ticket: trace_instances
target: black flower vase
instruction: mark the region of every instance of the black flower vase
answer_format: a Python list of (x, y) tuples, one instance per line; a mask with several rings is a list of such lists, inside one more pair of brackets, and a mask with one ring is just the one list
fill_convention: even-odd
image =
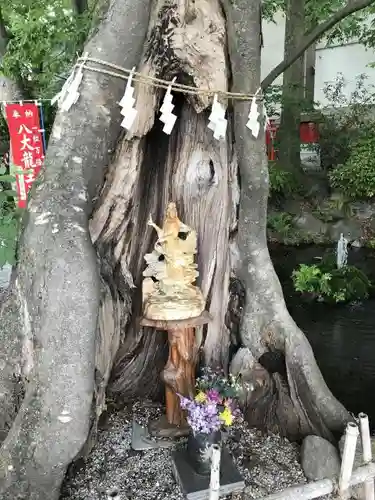
[(216, 431), (209, 434), (199, 433), (195, 434), (191, 433), (188, 438), (187, 448), (189, 460), (195, 472), (201, 475), (209, 475), (211, 470), (210, 447), (215, 444), (220, 445), (221, 443), (221, 431)]

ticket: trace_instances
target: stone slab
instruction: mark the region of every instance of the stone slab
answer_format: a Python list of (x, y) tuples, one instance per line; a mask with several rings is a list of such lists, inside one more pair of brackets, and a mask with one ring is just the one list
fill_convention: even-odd
[[(209, 500), (209, 488), (210, 476), (205, 476), (197, 474), (189, 463), (186, 449), (172, 452), (172, 463), (173, 471), (176, 481), (180, 486), (187, 500)], [(220, 485), (220, 489), (219, 496), (222, 497), (232, 493), (240, 492), (246, 487), (243, 479), (235, 465), (228, 451), (223, 446), (221, 458)]]
[(158, 448), (168, 448), (174, 445), (173, 441), (165, 439), (161, 439), (151, 438), (148, 429), (144, 427), (139, 424), (133, 419), (132, 430), (132, 448), (137, 451), (141, 451), (146, 450)]

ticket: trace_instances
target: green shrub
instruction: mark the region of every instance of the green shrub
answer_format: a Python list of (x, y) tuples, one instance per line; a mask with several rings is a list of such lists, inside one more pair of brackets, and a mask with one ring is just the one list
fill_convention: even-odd
[(16, 197), (17, 193), (11, 189), (11, 183), (15, 182), (15, 177), (6, 173), (6, 167), (0, 164), (0, 269), (6, 264), (14, 265), (16, 262), (16, 252), (20, 226), (20, 221), (23, 211), (16, 208)]
[(342, 74), (338, 74), (334, 82), (327, 84), (323, 90), (325, 97), (329, 104), (322, 111), (319, 126), (319, 148), (322, 166), (325, 170), (329, 170), (339, 165), (344, 165), (348, 160), (356, 143), (360, 138), (372, 133), (374, 126), (372, 114), (368, 111), (375, 105), (375, 87), (368, 84), (366, 75), (363, 74), (356, 77), (356, 85), (354, 91), (349, 93), (347, 87), (347, 82)]
[(293, 173), (284, 169), (278, 164), (270, 161), (268, 165), (269, 167), (269, 179), (270, 187), (269, 196), (287, 197), (297, 190), (297, 182)]
[(293, 221), (293, 217), (289, 214), (285, 212), (280, 212), (282, 213), (277, 213), (269, 215), (267, 220), (267, 224), (268, 228), (274, 231), (284, 238), (288, 237), (293, 232), (294, 228)]
[(330, 182), (332, 187), (337, 189), (345, 196), (352, 199), (363, 199), (372, 198), (375, 194), (375, 135), (369, 137), (360, 139), (352, 149), (348, 159), (344, 165), (338, 165), (330, 172), (329, 176)]
[(354, 266), (344, 266), (338, 270), (334, 257), (330, 257), (322, 260), (319, 264), (310, 265), (302, 264), (294, 271), (292, 275), (294, 287), (296, 291), (304, 294), (308, 294), (318, 301), (340, 303), (367, 299), (372, 285), (368, 278), (361, 270)]

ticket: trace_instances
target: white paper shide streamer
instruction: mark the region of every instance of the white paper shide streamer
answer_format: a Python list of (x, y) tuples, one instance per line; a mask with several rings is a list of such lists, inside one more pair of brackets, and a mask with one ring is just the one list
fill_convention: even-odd
[(135, 69), (134, 66), (128, 78), (127, 83), (124, 94), (122, 98), (119, 103), (121, 110), (121, 115), (124, 117), (121, 123), (121, 127), (125, 128), (126, 130), (130, 130), (137, 116), (138, 112), (134, 107), (135, 99), (133, 95), (135, 90), (132, 86), (132, 80)]
[(264, 122), (264, 130), (265, 132), (270, 124), (270, 120), (268, 116), (265, 104), (263, 103)]
[(226, 135), (227, 125), (227, 120), (225, 117), (225, 108), (218, 102), (218, 98), (215, 93), (213, 100), (212, 108), (211, 113), (209, 117), (209, 121), (208, 128), (214, 132), (213, 137), (218, 140), (224, 139)]
[[(83, 70), (88, 59), (88, 53), (85, 53), (80, 60), (80, 64), (76, 64), (61, 90), (50, 102), (53, 104), (58, 101), (58, 106), (61, 111), (68, 111), (78, 100), (80, 96), (79, 88), (83, 78)], [(123, 118), (120, 126), (130, 131), (138, 114), (135, 104), (136, 100), (134, 96), (135, 89), (131, 86), (135, 71), (134, 66), (128, 77), (124, 94), (119, 104)], [(227, 130), (228, 121), (225, 117), (226, 109), (218, 100), (218, 95), (214, 94), (211, 112), (209, 116), (208, 128), (213, 131), (213, 136), (216, 140), (225, 139)], [(163, 132), (170, 136), (177, 119), (177, 115), (173, 113), (175, 106), (173, 103), (172, 88), (175, 78), (170, 83), (164, 96), (160, 111), (160, 120), (164, 125)], [(269, 121), (264, 103), (260, 106), (264, 116), (264, 123), (261, 124), (259, 107), (257, 101), (258, 95), (261, 91), (260, 87), (252, 98), (246, 127), (251, 131), (254, 138), (258, 138), (261, 127), (262, 126), (266, 131)]]
[(172, 91), (172, 84), (175, 82), (176, 78), (174, 78), (171, 83), (166, 92), (160, 110), (161, 115), (159, 119), (163, 124), (164, 122), (163, 132), (170, 136), (178, 116), (172, 113), (175, 106), (172, 102), (173, 98), (171, 91)]
[(77, 102), (80, 96), (79, 89), (81, 83), (83, 78), (83, 67), (85, 63), (88, 56), (88, 52), (83, 55), (82, 61), (78, 67), (73, 69), (71, 73), (63, 86), (61, 90), (51, 101), (52, 106), (56, 102), (58, 102), (58, 106), (61, 111), (69, 111), (73, 104)]
[(254, 95), (251, 102), (250, 110), (248, 118), (249, 118), (247, 124), (246, 122), (246, 127), (251, 131), (253, 136), (257, 139), (259, 134), (260, 129), (260, 125), (259, 118), (260, 114), (258, 110), (257, 98), (256, 95)]

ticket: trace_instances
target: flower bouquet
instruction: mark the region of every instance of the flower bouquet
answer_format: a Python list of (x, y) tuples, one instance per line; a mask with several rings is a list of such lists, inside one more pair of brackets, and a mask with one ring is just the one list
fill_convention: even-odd
[(187, 421), (192, 430), (192, 435), (189, 436), (188, 445), (188, 450), (191, 461), (196, 471), (202, 474), (209, 474), (210, 468), (210, 460), (209, 451), (213, 444), (220, 444), (221, 440), (221, 430), (230, 427), (233, 423), (241, 414), (239, 409), (237, 403), (242, 387), (237, 379), (231, 375), (227, 379), (222, 372), (218, 373), (206, 368), (196, 382), (196, 389), (197, 393), (193, 399), (184, 397), (179, 395), (182, 409), (186, 410), (187, 414)]

